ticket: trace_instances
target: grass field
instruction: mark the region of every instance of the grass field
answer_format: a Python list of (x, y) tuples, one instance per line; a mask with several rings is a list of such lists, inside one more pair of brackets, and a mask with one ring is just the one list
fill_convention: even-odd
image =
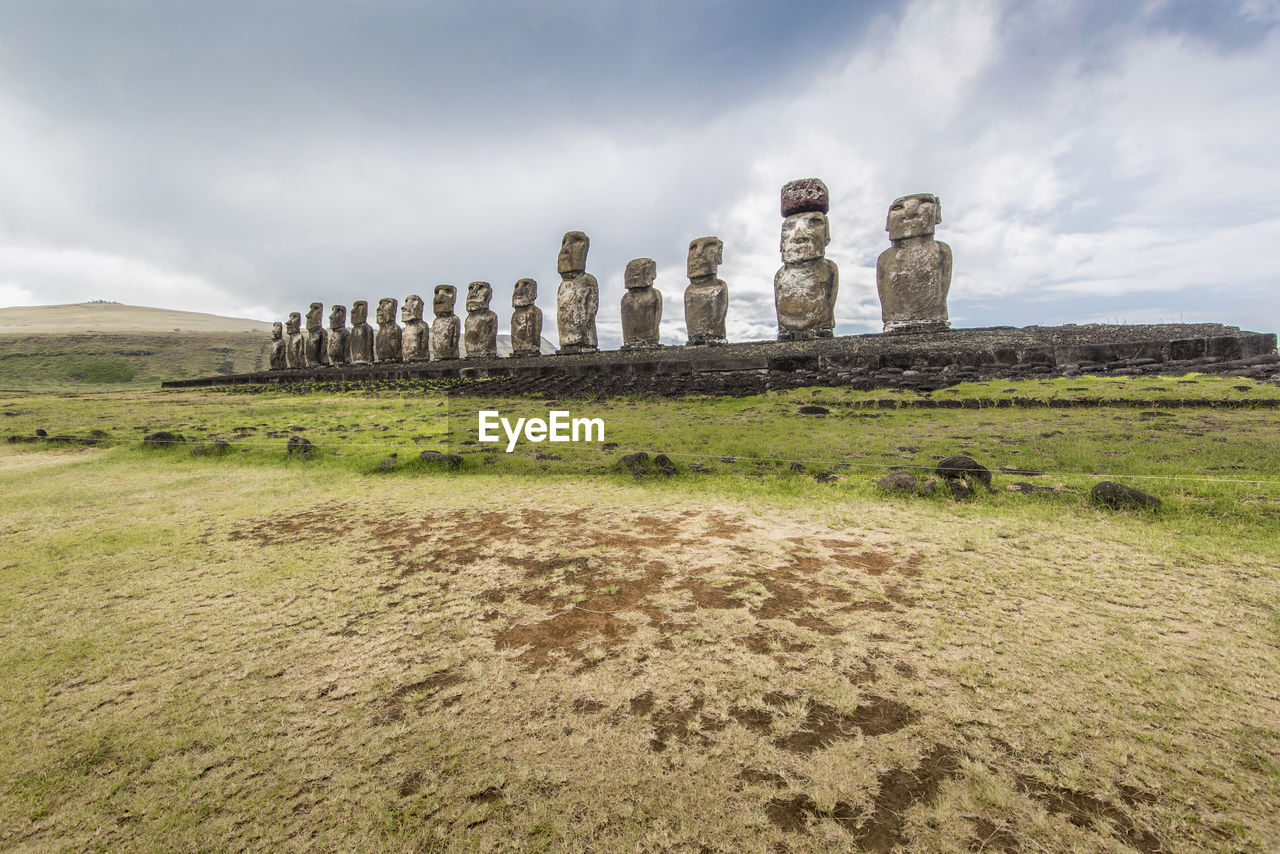
[[(133, 391), (0, 394), (0, 433), (107, 434), (99, 445), (5, 443), (0, 452), (5, 524), (0, 532), (0, 846), (8, 850), (763, 851), (1275, 851), (1280, 837), (1280, 441), (1275, 409), (1159, 406), (1170, 399), (1270, 400), (1276, 386), (1191, 377), (958, 387), (956, 397), (1095, 398), (1123, 405), (935, 410), (885, 407), (873, 401), (913, 396), (823, 389), (730, 400), (519, 401), (399, 391), (303, 394)], [(558, 406), (606, 420), (609, 447), (526, 445), (509, 455), (471, 442), (478, 408), (533, 415)], [(873, 481), (893, 465), (921, 471), (962, 450), (995, 470), (995, 491), (965, 501), (880, 494)], [(1159, 511), (1106, 511), (1087, 502), (1088, 487), (1105, 475), (1144, 488), (1165, 501)], [(672, 454), (678, 475), (633, 477), (616, 460), (634, 449)], [(423, 448), (463, 452), (463, 468), (445, 473), (415, 460)], [(186, 445), (145, 451), (137, 440), (158, 428), (182, 432)], [(301, 433), (318, 446), (313, 460), (285, 454), (285, 439)], [(1016, 481), (1050, 488), (1030, 495), (1008, 489)]]

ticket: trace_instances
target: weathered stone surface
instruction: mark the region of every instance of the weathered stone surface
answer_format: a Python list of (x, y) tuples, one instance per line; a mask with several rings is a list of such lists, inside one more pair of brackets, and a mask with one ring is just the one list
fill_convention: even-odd
[(349, 332), (346, 327), (347, 308), (342, 305), (335, 305), (331, 308), (329, 329), (326, 334), (326, 348), (328, 363), (336, 366), (348, 363)]
[(184, 443), (186, 438), (181, 434), (169, 431), (157, 431), (144, 437), (143, 442), (143, 446), (149, 448), (155, 448), (170, 447)]
[(1093, 487), (1090, 494), (1091, 499), (1095, 502), (1114, 509), (1137, 508), (1158, 508), (1162, 503), (1159, 498), (1132, 487), (1111, 481), (1101, 481)]
[(684, 296), (687, 337), (689, 346), (727, 344), (725, 324), (728, 302), (728, 289), (726, 283), (717, 277), (718, 266), (723, 260), (723, 243), (717, 236), (695, 238), (690, 242), (687, 260), (687, 274), (690, 280)]
[(945, 458), (938, 463), (935, 469), (935, 474), (946, 480), (964, 479), (972, 483), (980, 483), (990, 490), (992, 483), (992, 475), (989, 469), (964, 454)]
[(466, 306), (468, 313), (464, 329), (464, 340), (468, 359), (496, 358), (497, 354), (497, 314), (490, 309), (493, 287), (487, 282), (478, 281), (469, 283)]
[(305, 361), (307, 366), (315, 366), (328, 364), (323, 325), (323, 305), (319, 302), (312, 302), (306, 316)]
[(435, 317), (431, 325), (430, 342), (430, 356), (432, 361), (454, 360), (459, 358), (459, 347), (461, 322), (454, 312), (456, 301), (457, 290), (453, 285), (441, 284), (435, 287), (433, 294), (433, 310)]
[(556, 268), (563, 278), (557, 293), (557, 318), (559, 330), (560, 351), (567, 354), (596, 352), (597, 348), (597, 336), (595, 319), (598, 308), (598, 283), (594, 276), (584, 271), (589, 244), (588, 236), (580, 231), (571, 231), (564, 234)]
[(286, 325), (286, 368), (301, 368), (307, 365), (305, 353), (306, 344), (305, 337), (301, 331), (301, 314), (293, 311), (289, 316)]
[(352, 364), (365, 364), (374, 362), (374, 331), (367, 321), (368, 301), (358, 300), (352, 303), (351, 312), (351, 327), (348, 338), (348, 361)]
[(378, 327), (374, 341), (375, 358), (377, 362), (386, 362), (401, 361), (402, 349), (402, 331), (396, 320), (398, 302), (395, 298), (385, 297), (379, 301), (376, 317)]
[(531, 278), (522, 278), (515, 283), (512, 300), (513, 312), (511, 323), (511, 335), (512, 357), (519, 358), (540, 355), (543, 318), (542, 312), (535, 304), (537, 293), (537, 282)]
[(400, 313), (404, 325), (401, 335), (401, 357), (404, 362), (429, 360), (429, 343), (430, 329), (423, 319), (424, 302), (418, 294), (411, 294), (405, 298)]
[(892, 246), (880, 254), (877, 264), (877, 286), (882, 308), (883, 329), (887, 333), (930, 332), (949, 329), (947, 301), (952, 271), (952, 253), (948, 244), (934, 240), (935, 226), (942, 221), (940, 203), (933, 194), (916, 194), (896, 199), (889, 209), (886, 224)]
[(834, 308), (838, 290), (838, 269), (835, 263), (824, 257), (826, 247), (830, 241), (829, 223), (824, 213), (814, 211), (790, 215), (783, 223), (780, 246), (783, 264), (774, 277), (775, 303), (779, 329), (778, 341), (833, 337)]
[(910, 472), (892, 472), (876, 481), (877, 488), (887, 492), (914, 493), (918, 492), (916, 478)]
[(815, 212), (826, 214), (829, 210), (829, 192), (824, 182), (816, 178), (794, 180), (783, 185), (781, 192), (781, 215), (786, 218), (799, 213)]
[(280, 370), (287, 367), (287, 345), (283, 337), (283, 324), (275, 321), (272, 325), (272, 336), (269, 363), (271, 370)]
[(453, 469), (460, 468), (463, 464), (464, 460), (460, 455), (445, 453), (433, 450), (423, 450), (419, 456), (421, 462), (449, 469)]
[(315, 451), (315, 446), (310, 440), (302, 436), (294, 435), (287, 440), (286, 447), (287, 454), (296, 455), (300, 456), (306, 459), (311, 459)]
[(621, 320), (624, 349), (651, 348), (660, 346), (660, 325), (662, 313), (662, 296), (653, 286), (656, 276), (656, 264), (652, 258), (632, 259), (625, 267), (624, 282), (626, 289), (621, 301)]

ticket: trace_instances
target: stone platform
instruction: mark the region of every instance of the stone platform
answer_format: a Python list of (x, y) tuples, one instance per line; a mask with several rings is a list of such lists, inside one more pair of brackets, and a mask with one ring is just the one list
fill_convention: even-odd
[[(488, 378), (503, 381), (483, 384), (486, 389), (513, 393), (594, 389), (601, 392), (652, 391), (656, 393), (716, 392), (741, 393), (806, 384), (908, 385), (927, 389), (976, 378), (1091, 373), (1192, 372), (1212, 365), (1246, 367), (1278, 364), (1276, 334), (1250, 332), (1219, 324), (1095, 325), (996, 327), (909, 334), (872, 334), (797, 342), (746, 342), (719, 346), (667, 347), (651, 350), (435, 362), (388, 363), (269, 371), (164, 382), (165, 388), (329, 382), (366, 383), (395, 380), (447, 381)], [(780, 384), (760, 379), (781, 376), (790, 380)]]

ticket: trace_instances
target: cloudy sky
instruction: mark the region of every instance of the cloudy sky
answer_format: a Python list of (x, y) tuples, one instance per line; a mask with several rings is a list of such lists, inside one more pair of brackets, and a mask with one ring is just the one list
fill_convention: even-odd
[(491, 281), (504, 333), (513, 282), (524, 275), (538, 279), (548, 338), (554, 339), (556, 257), (562, 232), (580, 228), (592, 237), (588, 268), (601, 282), (601, 345), (617, 345), (623, 268), (630, 258), (652, 256), (665, 300), (664, 341), (682, 344), (686, 249), (690, 238), (715, 233), (724, 240), (731, 338), (770, 338), (776, 333), (771, 280), (779, 264), (779, 187), (790, 178), (820, 176), (831, 189), (831, 258), (839, 264), (838, 333), (879, 331), (873, 264), (887, 244), (884, 216), (894, 197), (921, 191), (939, 194), (955, 267), (950, 303), (953, 326), (1219, 321), (1261, 331), (1280, 331), (1280, 0), (1097, 0), (892, 2), (720, 0), (486, 2), (482, 0), (304, 0), (195, 2), (6, 0), (0, 7), (0, 306), (67, 303), (97, 299), (273, 320), (307, 305), (430, 292), (434, 284)]

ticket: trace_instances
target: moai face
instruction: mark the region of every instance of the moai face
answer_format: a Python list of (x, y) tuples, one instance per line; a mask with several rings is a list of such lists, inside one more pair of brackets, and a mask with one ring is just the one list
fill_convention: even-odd
[(488, 282), (473, 282), (469, 284), (466, 305), (468, 312), (478, 312), (488, 310), (493, 290)]
[(420, 296), (415, 294), (407, 296), (401, 309), (401, 320), (405, 322), (422, 322), (424, 307), (424, 302)]
[(310, 306), (306, 319), (306, 325), (308, 330), (313, 331), (321, 329), (323, 321), (323, 307), (321, 302), (312, 302)]
[(286, 324), (286, 330), (290, 335), (300, 333), (301, 325), (301, 315), (297, 312), (293, 312), (289, 314)]
[(780, 249), (783, 263), (795, 263), (822, 258), (830, 240), (828, 219), (824, 214), (817, 212), (793, 214), (784, 221), (781, 234)]
[(331, 308), (330, 319), (330, 328), (333, 330), (340, 330), (345, 328), (346, 324), (347, 310), (345, 306), (341, 305), (335, 305)]
[(359, 325), (367, 322), (367, 301), (359, 300), (354, 302), (351, 307), (351, 321), (353, 325)]
[(433, 311), (438, 316), (447, 316), (453, 314), (456, 301), (456, 296), (457, 292), (455, 287), (450, 285), (439, 285), (434, 289), (433, 302)]
[(715, 275), (722, 260), (723, 243), (719, 238), (712, 236), (694, 239), (690, 242), (687, 263), (687, 274), (690, 279)]
[(651, 288), (656, 277), (656, 262), (650, 258), (638, 258), (627, 263), (624, 274), (624, 282), (627, 289)]
[(381, 326), (389, 325), (395, 323), (396, 310), (399, 302), (396, 299), (388, 297), (380, 299), (376, 315), (377, 322)]
[(283, 336), (283, 324), (279, 322), (273, 322), (272, 327), (272, 340), (282, 340)]
[(892, 204), (888, 212), (886, 226), (891, 241), (934, 234), (936, 224), (941, 223), (941, 212), (940, 203), (936, 195), (923, 193), (898, 198)]
[(533, 305), (535, 303), (537, 294), (537, 283), (534, 279), (528, 278), (521, 278), (515, 283), (513, 291), (512, 304), (513, 307), (521, 307)]
[(557, 270), (560, 274), (585, 272), (586, 258), (589, 247), (589, 239), (585, 233), (580, 231), (571, 231), (564, 234), (561, 247), (557, 261)]

